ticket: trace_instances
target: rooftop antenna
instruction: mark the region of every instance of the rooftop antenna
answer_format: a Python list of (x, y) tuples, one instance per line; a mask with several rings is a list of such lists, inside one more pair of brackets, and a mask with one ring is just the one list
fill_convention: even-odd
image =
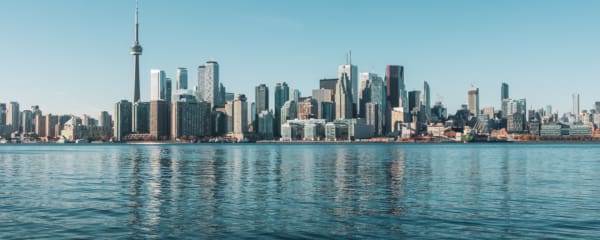
[(347, 52), (346, 54), (346, 63), (347, 65), (349, 61), (349, 57)]
[(352, 59), (351, 50), (349, 50), (349, 65), (353, 64), (352, 63)]
[(138, 25), (139, 27), (138, 19), (138, 15), (139, 11), (138, 8), (139, 3), (138, 5), (138, 0), (136, 0), (136, 6), (135, 23), (135, 43), (137, 44), (139, 43), (138, 36)]

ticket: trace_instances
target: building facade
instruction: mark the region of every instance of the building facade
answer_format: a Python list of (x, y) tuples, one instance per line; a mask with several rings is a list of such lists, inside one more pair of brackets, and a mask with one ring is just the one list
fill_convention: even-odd
[(131, 133), (132, 121), (132, 103), (126, 100), (122, 100), (115, 104), (115, 109), (114, 114), (115, 118), (114, 131), (114, 135), (117, 141), (122, 141), (124, 136)]

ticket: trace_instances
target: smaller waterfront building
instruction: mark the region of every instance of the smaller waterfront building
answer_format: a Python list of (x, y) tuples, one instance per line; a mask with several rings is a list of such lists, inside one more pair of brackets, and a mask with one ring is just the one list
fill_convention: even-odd
[(264, 110), (259, 113), (258, 120), (258, 132), (260, 136), (264, 139), (272, 139), (274, 136), (273, 128), (274, 124), (274, 116), (272, 111), (270, 111)]

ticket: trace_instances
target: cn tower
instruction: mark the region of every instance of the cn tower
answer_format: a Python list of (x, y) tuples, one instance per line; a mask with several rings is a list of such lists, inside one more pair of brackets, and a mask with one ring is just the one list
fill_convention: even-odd
[(138, 30), (139, 26), (138, 21), (138, 1), (136, 0), (135, 26), (135, 39), (134, 44), (131, 48), (130, 54), (133, 55), (134, 59), (134, 88), (133, 103), (137, 103), (140, 99), (140, 95), (139, 64), (139, 57), (142, 53), (142, 48), (139, 42)]

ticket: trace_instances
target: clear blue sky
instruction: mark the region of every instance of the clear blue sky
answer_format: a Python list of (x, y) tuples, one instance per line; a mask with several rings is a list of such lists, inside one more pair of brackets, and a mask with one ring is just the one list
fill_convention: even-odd
[[(291, 1), (270, 0), (176, 1), (140, 0), (140, 37), (144, 52), (141, 58), (141, 88), (143, 100), (149, 100), (149, 73), (151, 68), (163, 68), (173, 78), (176, 67), (187, 67), (190, 72), (190, 82), (196, 83), (196, 67), (211, 58), (220, 62), (221, 80), (229, 92), (246, 93), (253, 101), (255, 85), (266, 83), (271, 89), (278, 82), (285, 81), (306, 95), (318, 86), (318, 78), (337, 76), (337, 66), (344, 63), (346, 51), (352, 50), (354, 64), (358, 65), (359, 72), (370, 71), (383, 75), (387, 64), (405, 65), (405, 79), (408, 90), (421, 89), (424, 80), (431, 84), (432, 102), (441, 98), (452, 112), (467, 100), (467, 89), (471, 84), (480, 88), (480, 105), (500, 107), (500, 82), (510, 83), (510, 98), (527, 98), (528, 105), (537, 108), (550, 104), (560, 112), (571, 111), (571, 93), (581, 93), (581, 109), (589, 109), (600, 97), (600, 1), (555, 1), (551, 0), (503, 1), (411, 1), (385, 0), (371, 1), (313, 0)], [(49, 1), (27, 0), (5, 0), (0, 2), (0, 70), (2, 74), (0, 85), (0, 102), (19, 101), (24, 109), (37, 103), (45, 113), (85, 113), (96, 115), (102, 110), (113, 111), (113, 104), (120, 99), (132, 99), (132, 60), (129, 49), (132, 44), (135, 0), (59, 0)]]

